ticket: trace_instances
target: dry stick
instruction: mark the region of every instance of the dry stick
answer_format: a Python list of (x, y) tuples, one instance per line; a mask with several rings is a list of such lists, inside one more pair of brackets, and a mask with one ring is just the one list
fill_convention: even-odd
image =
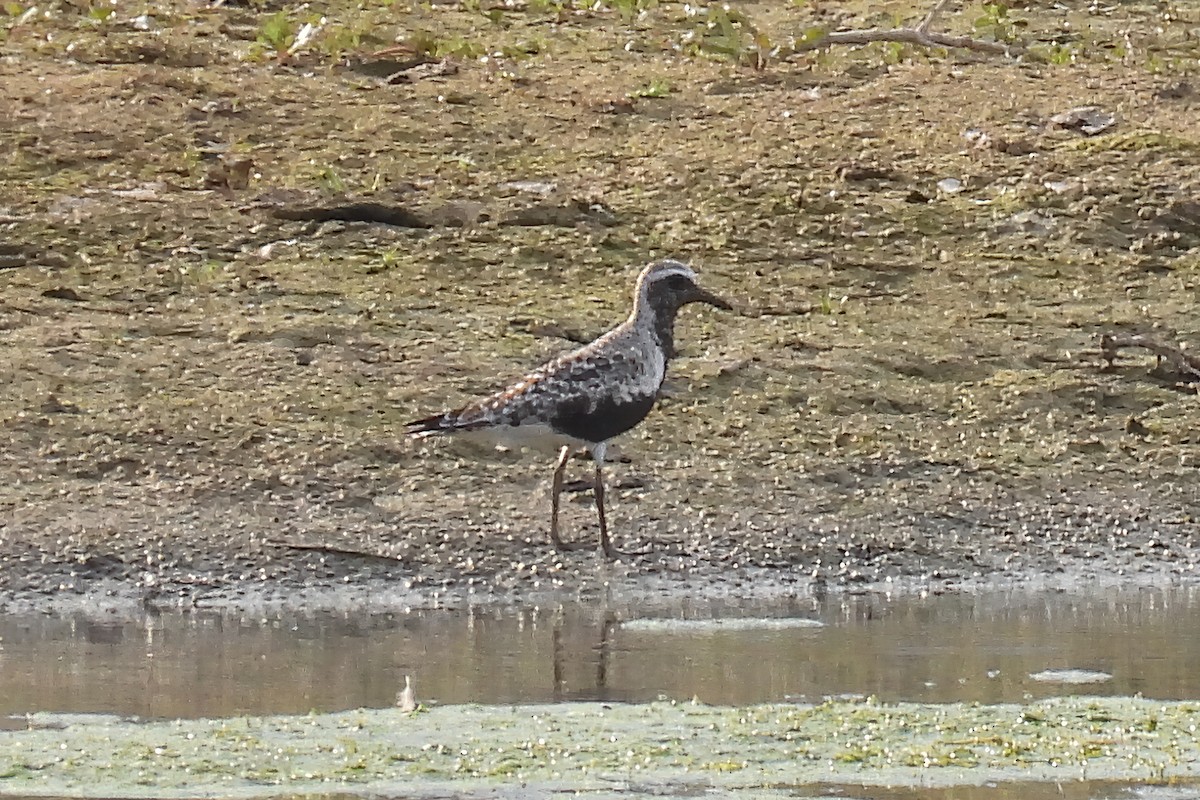
[(928, 47), (960, 48), (992, 53), (1009, 54), (1012, 49), (1009, 45), (979, 40), (964, 36), (952, 36), (929, 30), (937, 17), (943, 10), (950, 0), (939, 0), (923, 19), (913, 28), (882, 29), (876, 28), (826, 33), (816, 40), (800, 45), (795, 49), (797, 53), (839, 44), (848, 45), (865, 44), (884, 41), (905, 43)]
[(335, 545), (308, 543), (284, 540), (267, 540), (263, 543), (269, 546), (280, 548), (304, 551), (312, 551), (327, 554), (366, 558), (396, 562), (405, 562), (403, 557), (370, 552), (349, 548), (345, 548)]
[(926, 16), (915, 28), (922, 33), (927, 33), (936, 17), (943, 11), (949, 0), (938, 0), (934, 7), (930, 10)]
[(1193, 381), (1200, 380), (1200, 358), (1187, 353), (1180, 347), (1166, 344), (1148, 336), (1137, 334), (1114, 333), (1102, 335), (1100, 342), (1101, 354), (1111, 367), (1121, 348), (1138, 347), (1148, 350), (1155, 354), (1160, 363), (1165, 362), (1177, 373)]

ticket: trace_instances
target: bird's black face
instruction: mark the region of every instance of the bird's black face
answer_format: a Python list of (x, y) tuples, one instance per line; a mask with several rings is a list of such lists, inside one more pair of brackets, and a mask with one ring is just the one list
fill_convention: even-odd
[(683, 272), (670, 272), (657, 277), (648, 286), (647, 298), (651, 306), (657, 309), (676, 309), (691, 303), (702, 302), (724, 310), (732, 310), (731, 303), (698, 285), (693, 277)]
[(695, 273), (683, 263), (671, 260), (664, 260), (648, 266), (640, 276), (635, 296), (636, 300), (635, 318), (649, 325), (668, 359), (675, 355), (673, 328), (676, 316), (680, 308), (690, 303), (704, 303), (726, 310), (733, 310), (730, 303), (698, 285)]

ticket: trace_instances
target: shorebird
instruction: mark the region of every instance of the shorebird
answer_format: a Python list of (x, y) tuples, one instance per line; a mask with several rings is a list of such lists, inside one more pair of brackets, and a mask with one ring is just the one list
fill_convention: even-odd
[(453, 410), (408, 423), (404, 432), (413, 437), (469, 432), (488, 434), (500, 444), (539, 448), (548, 444), (559, 448), (552, 484), (550, 539), (558, 551), (586, 548), (585, 543), (564, 541), (559, 535), (559, 505), (566, 465), (573, 449), (587, 448), (594, 462), (594, 498), (599, 522), (600, 548), (609, 559), (625, 554), (613, 547), (606, 523), (603, 466), (608, 441), (639, 424), (653, 407), (665, 377), (668, 362), (675, 356), (674, 324), (678, 311), (685, 305), (699, 302), (732, 311), (730, 303), (698, 285), (695, 271), (677, 260), (661, 260), (644, 267), (635, 284), (633, 309), (626, 320), (583, 347), (553, 359), (502, 390)]

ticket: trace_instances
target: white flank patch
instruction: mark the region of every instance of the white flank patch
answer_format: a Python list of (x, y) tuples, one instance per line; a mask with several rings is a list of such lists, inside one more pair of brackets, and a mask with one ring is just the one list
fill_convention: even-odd
[(523, 448), (538, 452), (556, 454), (563, 445), (580, 446), (584, 443), (556, 433), (545, 423), (526, 423), (517, 426), (501, 425), (456, 433), (457, 437), (478, 443), (515, 449)]

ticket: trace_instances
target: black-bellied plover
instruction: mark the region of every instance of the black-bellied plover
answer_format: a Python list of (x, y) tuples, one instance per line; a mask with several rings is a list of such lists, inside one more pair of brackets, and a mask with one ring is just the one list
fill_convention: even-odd
[(499, 443), (530, 448), (550, 444), (560, 448), (552, 482), (550, 538), (558, 550), (578, 549), (587, 545), (562, 540), (558, 528), (559, 506), (566, 464), (573, 448), (586, 447), (594, 460), (594, 494), (599, 523), (601, 549), (610, 559), (622, 555), (611, 543), (607, 528), (602, 470), (608, 441), (636, 426), (652, 409), (663, 382), (668, 362), (675, 354), (673, 332), (676, 315), (682, 306), (699, 301), (729, 311), (730, 303), (698, 285), (694, 271), (679, 261), (663, 260), (648, 265), (637, 278), (633, 310), (625, 321), (585, 346), (550, 361), (503, 390), (462, 407), (409, 423), (405, 432), (417, 438), (444, 433), (473, 432), (490, 434)]

